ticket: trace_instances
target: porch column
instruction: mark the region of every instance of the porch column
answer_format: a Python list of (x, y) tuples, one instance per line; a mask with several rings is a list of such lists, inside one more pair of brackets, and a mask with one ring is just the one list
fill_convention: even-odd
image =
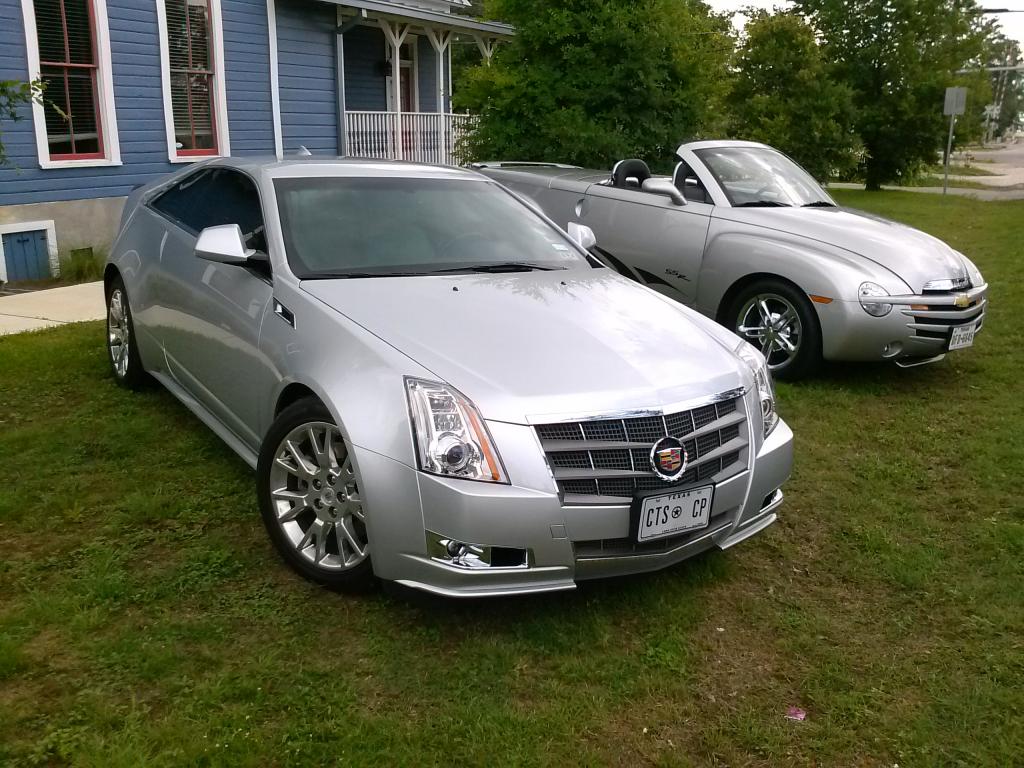
[(393, 138), (395, 143), (395, 159), (404, 159), (404, 151), (402, 135), (401, 98), (401, 48), (409, 32), (410, 25), (397, 22), (393, 23), (386, 19), (380, 19), (379, 24), (387, 39), (392, 51), (392, 103), (394, 118)]
[(490, 66), (493, 55), (499, 39), (492, 37), (485, 37), (478, 35), (474, 35), (474, 38), (487, 66)]
[(437, 57), (437, 91), (436, 112), (441, 113), (447, 112), (445, 104), (446, 86), (444, 65), (446, 53), (449, 49), (452, 37), (452, 30), (425, 27), (425, 32)]

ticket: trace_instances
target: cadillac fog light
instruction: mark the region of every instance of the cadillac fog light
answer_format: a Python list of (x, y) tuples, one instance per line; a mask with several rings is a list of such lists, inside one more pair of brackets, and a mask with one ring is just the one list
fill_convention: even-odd
[(529, 551), (523, 548), (503, 547), (468, 543), (427, 531), (427, 547), (429, 556), (436, 561), (453, 567), (476, 570), (494, 568), (524, 568), (528, 566), (529, 558)]

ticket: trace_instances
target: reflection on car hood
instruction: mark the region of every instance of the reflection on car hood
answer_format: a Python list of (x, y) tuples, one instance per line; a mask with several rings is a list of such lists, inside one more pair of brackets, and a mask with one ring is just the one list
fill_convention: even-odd
[(690, 310), (662, 298), (643, 287), (604, 269), (487, 275), (432, 276), (303, 281), (303, 289), (390, 344), (475, 401), (486, 419), (522, 423), (530, 416), (595, 413), (672, 404), (726, 391), (743, 385), (744, 366), (728, 345), (704, 331)]
[(915, 292), (919, 292), (926, 281), (966, 275), (966, 268), (958, 254), (942, 241), (916, 229), (859, 211), (841, 208), (716, 208), (715, 216), (729, 220), (786, 232), (829, 244), (857, 254), (888, 269), (900, 277)]

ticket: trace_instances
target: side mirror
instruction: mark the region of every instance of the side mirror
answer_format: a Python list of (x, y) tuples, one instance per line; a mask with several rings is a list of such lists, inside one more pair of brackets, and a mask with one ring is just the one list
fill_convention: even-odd
[(236, 224), (210, 226), (201, 231), (197, 240), (194, 251), (198, 258), (214, 262), (238, 266), (248, 266), (251, 257), (255, 254), (255, 250), (246, 248), (240, 227)]
[(652, 177), (644, 181), (642, 187), (642, 191), (653, 194), (663, 195), (669, 197), (675, 205), (683, 206), (687, 204), (685, 198), (672, 181), (666, 178), (656, 178)]
[(597, 241), (596, 235), (590, 227), (574, 222), (570, 222), (567, 227), (567, 232), (572, 239), (585, 250), (589, 250), (596, 245)]

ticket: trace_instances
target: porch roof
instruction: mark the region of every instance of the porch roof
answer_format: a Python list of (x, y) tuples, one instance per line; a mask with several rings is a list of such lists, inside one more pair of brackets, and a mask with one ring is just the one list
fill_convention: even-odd
[(444, 27), (476, 34), (484, 34), (496, 37), (512, 37), (515, 33), (514, 27), (505, 23), (481, 20), (471, 17), (458, 14), (440, 12), (384, 0), (318, 0), (334, 5), (374, 14), (376, 16), (394, 19), (413, 20), (433, 26)]

